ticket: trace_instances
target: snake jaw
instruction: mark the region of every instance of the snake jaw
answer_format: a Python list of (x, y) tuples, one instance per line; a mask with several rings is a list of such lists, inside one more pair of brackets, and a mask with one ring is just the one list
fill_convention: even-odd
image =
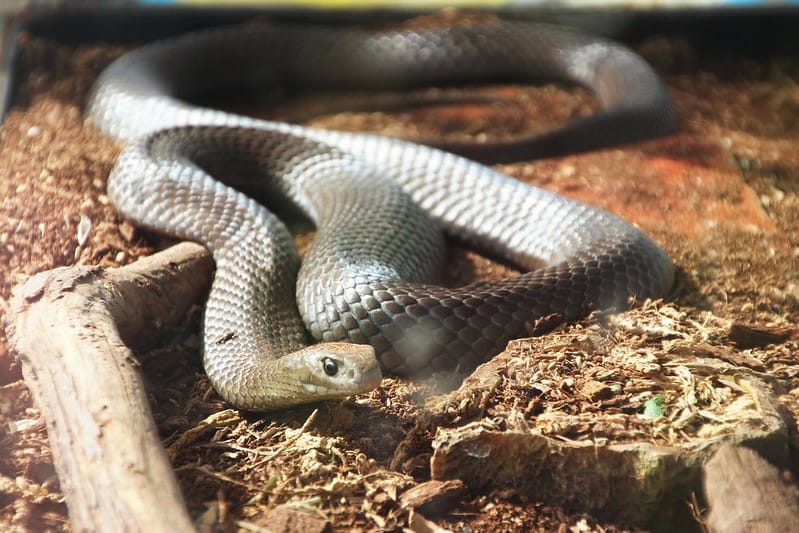
[(337, 399), (370, 391), (378, 387), (382, 379), (382, 374), (374, 350), (371, 346), (339, 342), (331, 342), (314, 345), (304, 349), (304, 358), (305, 371), (302, 386), (308, 395), (313, 396), (315, 400)]

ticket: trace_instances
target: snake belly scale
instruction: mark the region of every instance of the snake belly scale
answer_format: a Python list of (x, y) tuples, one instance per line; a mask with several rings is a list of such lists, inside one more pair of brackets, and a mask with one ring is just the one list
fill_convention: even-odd
[[(550, 78), (583, 85), (594, 91), (603, 109), (545, 134), (498, 144), (442, 145), (483, 161), (579, 150), (662, 135), (675, 129), (676, 115), (661, 84), (645, 62), (620, 45), (533, 23), (492, 21), (447, 27), (372, 31), (349, 28), (255, 25), (202, 32), (136, 49), (111, 64), (96, 81), (86, 110), (90, 120), (108, 134), (127, 143), (109, 178), (108, 195), (120, 212), (139, 225), (205, 244), (218, 266), (204, 315), (204, 366), (215, 389), (226, 399), (242, 409), (269, 410), (368, 391), (380, 384), (381, 369), (400, 376), (473, 366), (500, 352), (510, 339), (526, 336), (530, 322), (554, 314), (573, 321), (595, 308), (624, 308), (634, 299), (662, 297), (674, 281), (671, 262), (659, 246), (628, 223), (607, 212), (514, 180), (470, 159), (431, 147), (374, 135), (328, 131), (255, 119), (193, 105), (184, 98), (196, 93), (277, 83), (327, 89), (381, 89), (492, 79)], [(444, 261), (443, 233), (530, 271), (517, 277), (449, 289), (431, 284)], [(242, 191), (287, 202), (299, 208), (316, 226), (316, 238), (301, 264), (287, 228), (267, 209)]]

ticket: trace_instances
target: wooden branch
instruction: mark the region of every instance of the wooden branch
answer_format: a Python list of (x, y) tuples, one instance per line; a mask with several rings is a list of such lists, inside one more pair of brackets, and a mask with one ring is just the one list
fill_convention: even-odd
[(728, 533), (763, 531), (795, 531), (799, 526), (799, 490), (794, 483), (782, 476), (781, 472), (752, 450), (738, 446), (722, 446), (705, 465), (704, 488), (710, 510), (707, 520), (707, 526), (711, 532)]
[(73, 529), (92, 531), (186, 531), (194, 529), (154, 423), (137, 361), (122, 339), (133, 342), (138, 337), (157, 338), (158, 329), (179, 324), (190, 306), (200, 303), (206, 294), (213, 271), (213, 260), (202, 246), (184, 242), (126, 267), (107, 270), (100, 267), (66, 267), (36, 274), (15, 289), (6, 325), (12, 349), (16, 352), (28, 387), (46, 423), (55, 465), (68, 506)]

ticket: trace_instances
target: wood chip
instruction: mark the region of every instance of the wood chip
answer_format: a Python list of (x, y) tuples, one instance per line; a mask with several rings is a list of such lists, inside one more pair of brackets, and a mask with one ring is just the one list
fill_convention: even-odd
[(613, 395), (611, 388), (604, 383), (591, 379), (589, 379), (584, 382), (580, 388), (580, 393), (585, 397), (595, 402), (598, 401), (608, 399)]
[(448, 511), (457, 501), (459, 496), (463, 493), (464, 487), (464, 483), (458, 479), (443, 481), (433, 480), (419, 484), (404, 492), (400, 497), (400, 503), (403, 507), (408, 508), (415, 509), (427, 516), (433, 516)]
[(780, 344), (792, 338), (796, 338), (799, 333), (798, 328), (782, 327), (772, 327), (750, 324), (738, 323), (734, 323), (730, 328), (728, 336), (729, 340), (737, 347), (742, 349), (755, 348), (760, 348), (775, 344)]
[(289, 533), (297, 532), (308, 533), (328, 533), (332, 531), (330, 522), (325, 518), (319, 514), (311, 511), (287, 504), (278, 506), (268, 513), (266, 520), (269, 531), (279, 531)]

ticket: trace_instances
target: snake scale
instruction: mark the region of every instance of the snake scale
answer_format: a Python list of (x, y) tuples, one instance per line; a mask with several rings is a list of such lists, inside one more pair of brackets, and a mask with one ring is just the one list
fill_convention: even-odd
[[(151, 44), (127, 53), (106, 68), (95, 83), (87, 107), (87, 117), (104, 132), (127, 143), (109, 177), (108, 195), (121, 214), (141, 226), (205, 244), (212, 252), (217, 268), (204, 313), (204, 367), (219, 395), (240, 408), (265, 411), (318, 400), (340, 398), (376, 388), (383, 373), (417, 375), (445, 369), (472, 367), (501, 351), (510, 339), (526, 336), (531, 322), (555, 314), (566, 320), (578, 319), (594, 308), (626, 308), (632, 298), (663, 297), (674, 281), (671, 261), (657, 245), (631, 225), (612, 214), (520, 182), (473, 161), (536, 157), (571, 150), (582, 150), (667, 134), (676, 127), (677, 116), (660, 81), (644, 61), (621, 45), (543, 24), (494, 20), (452, 25), (387, 30), (272, 24), (256, 24), (209, 30)], [(370, 90), (493, 80), (535, 80), (544, 78), (581, 85), (593, 91), (602, 109), (541, 135), (500, 143), (452, 145), (472, 160), (429, 146), (369, 134), (328, 131), (251, 118), (187, 103), (197, 95), (258, 86), (275, 86)], [(443, 233), (526, 270), (518, 277), (451, 288), (431, 284), (445, 259)], [(255, 198), (296, 206), (316, 225), (316, 239), (301, 264), (288, 229)]]

